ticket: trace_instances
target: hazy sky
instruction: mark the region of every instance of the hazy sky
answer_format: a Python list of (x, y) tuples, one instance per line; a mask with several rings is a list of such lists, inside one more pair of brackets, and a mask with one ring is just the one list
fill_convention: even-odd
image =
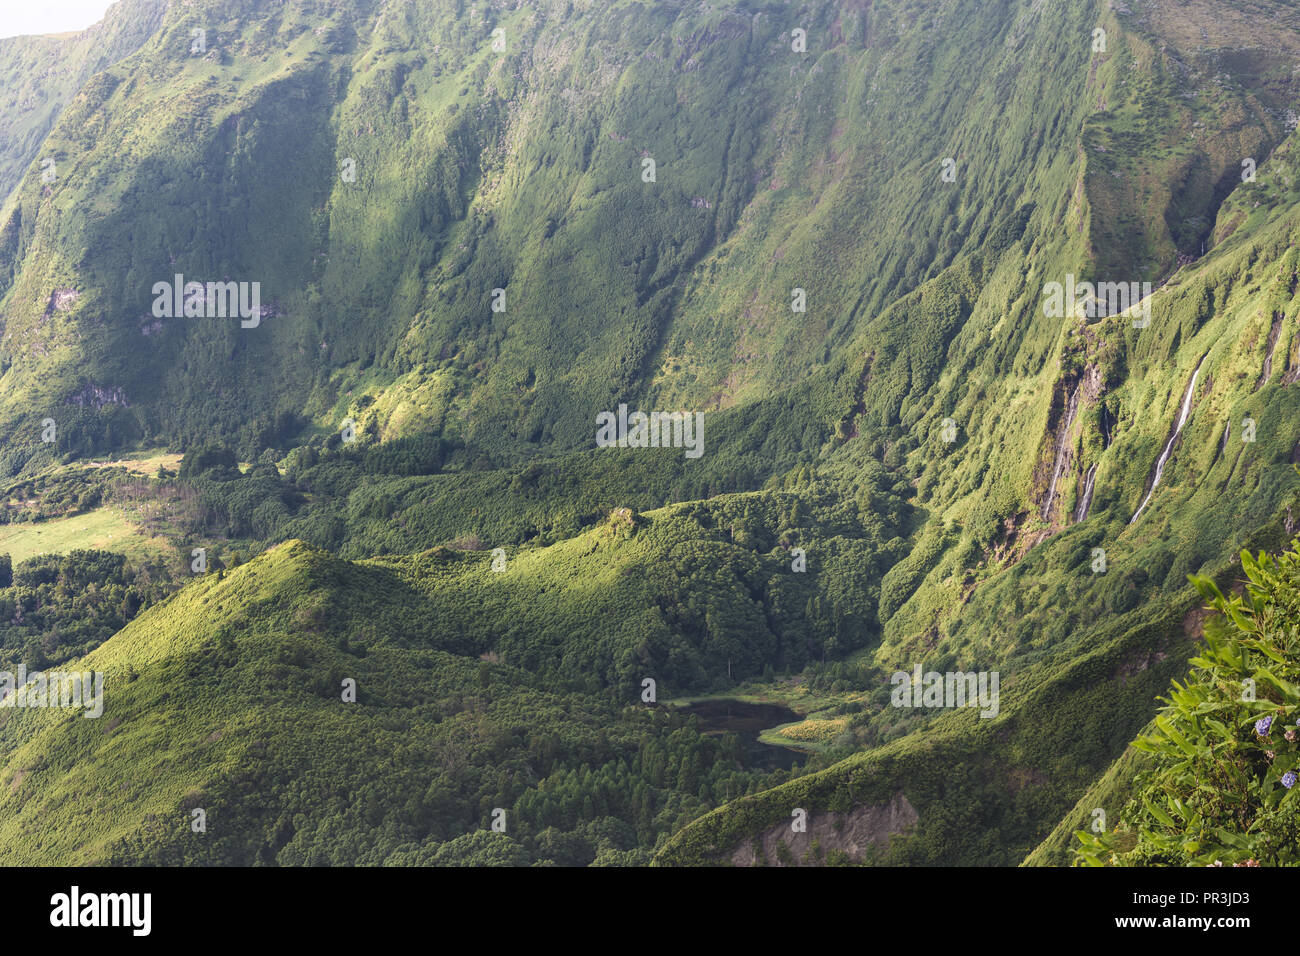
[(110, 0), (8, 0), (0, 0), (0, 38), (25, 34), (56, 33), (81, 30), (99, 21), (111, 4)]

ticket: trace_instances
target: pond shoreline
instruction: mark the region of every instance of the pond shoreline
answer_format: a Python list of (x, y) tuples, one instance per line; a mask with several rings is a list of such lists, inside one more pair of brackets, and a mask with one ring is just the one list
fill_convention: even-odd
[(749, 695), (711, 695), (667, 701), (665, 705), (698, 717), (706, 735), (719, 735), (729, 732), (737, 734), (746, 745), (746, 763), (759, 767), (769, 766), (789, 769), (803, 763), (815, 750), (784, 739), (774, 740), (783, 728), (802, 722), (804, 717), (783, 702)]

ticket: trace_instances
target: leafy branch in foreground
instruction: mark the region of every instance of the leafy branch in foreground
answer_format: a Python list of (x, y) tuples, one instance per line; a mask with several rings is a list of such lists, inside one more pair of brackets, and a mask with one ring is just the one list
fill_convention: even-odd
[(1190, 580), (1217, 614), (1206, 620), (1204, 652), (1190, 661), (1192, 669), (1185, 684), (1175, 681), (1149, 733), (1132, 745), (1152, 755), (1152, 767), (1139, 778), (1137, 791), (1123, 811), (1121, 822), (1109, 833), (1077, 832), (1076, 865), (1234, 865), (1294, 865), (1300, 861), (1300, 802), (1295, 785), (1300, 773), (1300, 714), (1298, 632), (1300, 628), (1300, 540), (1279, 556), (1240, 554), (1247, 579), (1241, 594), (1225, 596), (1211, 579), (1191, 575)]

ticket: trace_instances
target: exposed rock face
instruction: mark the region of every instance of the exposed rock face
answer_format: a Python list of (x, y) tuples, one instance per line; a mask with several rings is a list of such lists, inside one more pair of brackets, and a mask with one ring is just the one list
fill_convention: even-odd
[[(847, 812), (809, 810), (806, 832), (794, 833), (789, 822), (782, 823), (764, 832), (761, 837), (761, 859), (756, 851), (755, 840), (746, 841), (735, 848), (730, 857), (732, 865), (753, 866), (761, 863), (783, 866), (792, 858), (795, 865), (820, 865), (825, 862), (825, 855), (834, 849), (842, 852), (855, 862), (860, 862), (871, 847), (885, 847), (892, 836), (913, 826), (919, 818), (917, 811), (900, 791), (888, 803), (859, 806)], [(823, 856), (814, 855), (812, 848), (815, 841)], [(778, 852), (781, 845), (785, 846), (789, 855)]]
[(1049, 526), (1049, 534), (1061, 529), (1065, 522), (1057, 516), (1061, 488), (1065, 486), (1067, 478), (1075, 471), (1075, 453), (1079, 438), (1077, 424), (1081, 407), (1095, 404), (1102, 392), (1103, 384), (1099, 370), (1095, 364), (1090, 364), (1078, 374), (1064, 376), (1055, 386), (1044, 444), (1045, 455), (1036, 470), (1035, 483), (1042, 490), (1039, 505), (1040, 516)]
[(1084, 399), (1090, 405), (1095, 404), (1103, 395), (1105, 390), (1101, 370), (1097, 364), (1091, 363), (1083, 369), (1080, 382)]
[(1115, 673), (1121, 684), (1125, 683), (1127, 679), (1143, 672), (1151, 667), (1164, 661), (1169, 656), (1166, 652), (1158, 650), (1137, 650), (1128, 656)]
[(1069, 395), (1064, 411), (1064, 419), (1057, 431), (1054, 443), (1054, 462), (1049, 485), (1041, 509), (1041, 514), (1044, 521), (1050, 521), (1053, 515), (1060, 479), (1072, 463), (1073, 455), (1073, 426), (1077, 415), (1080, 391), (1080, 387), (1076, 385)]
[(105, 387), (88, 384), (78, 392), (67, 399), (67, 404), (91, 408), (96, 410), (108, 405), (120, 405), (124, 407), (130, 407), (123, 388), (119, 386)]
[(58, 288), (51, 294), (46, 313), (47, 317), (52, 315), (54, 311), (67, 312), (71, 310), (81, 295), (75, 288)]
[[(1081, 488), (1073, 516), (1076, 522), (1088, 513), (1086, 505), (1079, 507), (1085, 496), (1090, 504), (1091, 488), (1089, 474), (1078, 474), (1080, 466), (1076, 459), (1080, 444), (1084, 419), (1080, 412), (1099, 403), (1106, 390), (1101, 368), (1095, 361), (1091, 361), (1077, 373), (1064, 375), (1056, 384), (1044, 439), (1043, 454), (1035, 473), (1035, 498), (1041, 518), (1048, 526), (1045, 534), (1035, 537), (1035, 541), (1042, 540), (1060, 530), (1070, 521), (1071, 513), (1061, 514), (1062, 491), (1073, 478)], [(1110, 442), (1103, 411), (1103, 437), (1108, 448)]]

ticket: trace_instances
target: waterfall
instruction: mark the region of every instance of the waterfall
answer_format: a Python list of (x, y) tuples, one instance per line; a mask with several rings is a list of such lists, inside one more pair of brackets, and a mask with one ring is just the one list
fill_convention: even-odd
[(1077, 410), (1079, 393), (1081, 386), (1077, 386), (1068, 401), (1065, 417), (1057, 437), (1054, 469), (1045, 501), (1041, 512), (1043, 520), (1049, 520), (1058, 482), (1064, 466), (1070, 432)]
[(1136, 521), (1150, 500), (1160, 480), (1165, 465), (1172, 451), (1173, 446), (1183, 427), (1189, 415), (1195, 386), (1199, 373), (1204, 361), (1204, 356), (1196, 367), (1183, 400), (1178, 420), (1174, 430), (1157, 461), (1154, 475), (1150, 490), (1129, 522), (1130, 526)]
[(1094, 463), (1089, 469), (1085, 477), (1084, 490), (1075, 514), (1075, 524), (1083, 521), (1087, 516), (1094, 490), (1094, 481), (1098, 463)]

